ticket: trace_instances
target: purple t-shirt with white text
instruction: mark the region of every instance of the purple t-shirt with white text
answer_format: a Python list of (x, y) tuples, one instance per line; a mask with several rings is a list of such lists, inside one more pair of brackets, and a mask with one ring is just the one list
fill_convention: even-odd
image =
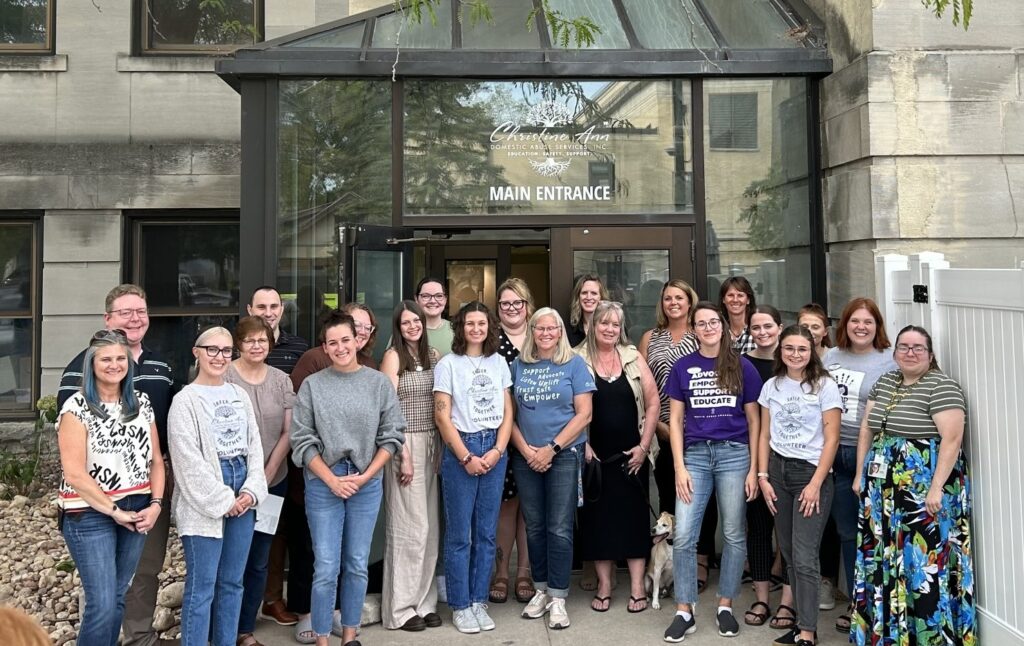
[(742, 392), (738, 395), (718, 389), (715, 366), (716, 360), (702, 356), (698, 351), (678, 359), (671, 372), (666, 385), (666, 391), (670, 398), (685, 403), (683, 444), (686, 448), (697, 441), (730, 441), (746, 444), (750, 443), (744, 405), (758, 400), (762, 385), (760, 376), (753, 364), (744, 357), (740, 358), (742, 370)]

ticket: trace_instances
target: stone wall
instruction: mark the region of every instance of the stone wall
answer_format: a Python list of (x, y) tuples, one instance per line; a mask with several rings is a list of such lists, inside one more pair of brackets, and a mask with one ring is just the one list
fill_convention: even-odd
[(878, 251), (908, 253), (924, 250), (940, 251), (960, 267), (1012, 267), (1024, 258), (1024, 57), (1024, 4), (1016, 0), (978, 0), (969, 31), (951, 25), (949, 16), (938, 20), (918, 3), (901, 0), (879, 0), (869, 3), (849, 0), (809, 0), (825, 20), (836, 71), (822, 82), (822, 123), (825, 229), (828, 248), (830, 307), (835, 312), (853, 295), (874, 293), (873, 255)]

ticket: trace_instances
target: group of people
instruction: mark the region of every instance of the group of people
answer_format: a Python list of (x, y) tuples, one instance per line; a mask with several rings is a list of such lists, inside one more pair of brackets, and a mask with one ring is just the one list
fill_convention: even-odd
[[(134, 285), (118, 285), (106, 298), (105, 326), (69, 365), (61, 381), (58, 433), (63, 471), (60, 524), (86, 593), (79, 643), (116, 645), (123, 622), (125, 644), (153, 644), (152, 613), (172, 510), (186, 561), (181, 643), (259, 646), (253, 633), (258, 613), (294, 628), (297, 642), (325, 645), (333, 632), (348, 646), (357, 646), (373, 531), (381, 510), (386, 530), (381, 614), (385, 628), (418, 631), (441, 626), (435, 577), (440, 559), (451, 624), (463, 634), (495, 629), (487, 606), (516, 596), (525, 619), (545, 619), (552, 630), (571, 626), (566, 606), (574, 554), (593, 575), (592, 611), (610, 610), (617, 561), (629, 566), (628, 613), (646, 611), (645, 562), (651, 552), (651, 476), (661, 510), (674, 513), (673, 566), (677, 609), (663, 639), (677, 643), (696, 630), (694, 610), (715, 552), (717, 523), (724, 533), (716, 616), (718, 634), (733, 637), (740, 629), (732, 606), (748, 573), (757, 598), (742, 620), (784, 630), (775, 644), (815, 644), (827, 522), (833, 520), (851, 606), (836, 625), (857, 643), (975, 643), (969, 482), (962, 450), (967, 406), (959, 386), (938, 369), (928, 331), (908, 325), (891, 348), (878, 307), (865, 297), (845, 306), (832, 343), (829, 319), (821, 307), (809, 304), (788, 327), (775, 307), (756, 304), (753, 288), (742, 276), (725, 280), (717, 302), (703, 301), (682, 279), (665, 282), (656, 309), (656, 326), (632, 345), (622, 304), (610, 301), (599, 276), (587, 274), (575, 282), (568, 322), (554, 308), (536, 308), (527, 283), (511, 277), (496, 289), (496, 311), (474, 299), (447, 321), (444, 282), (426, 277), (393, 311), (387, 349), (378, 367), (372, 357), (379, 324), (370, 309), (354, 302), (324, 317), (315, 347), (280, 329), (281, 297), (273, 287), (259, 287), (235, 329), (207, 328), (194, 340), (191, 382), (176, 389), (169, 365), (142, 345), (149, 321), (144, 291)], [(777, 541), (783, 593), (774, 614), (769, 606)], [(514, 586), (509, 586), (513, 549), (517, 554)], [(286, 552), (288, 601), (283, 595)]]

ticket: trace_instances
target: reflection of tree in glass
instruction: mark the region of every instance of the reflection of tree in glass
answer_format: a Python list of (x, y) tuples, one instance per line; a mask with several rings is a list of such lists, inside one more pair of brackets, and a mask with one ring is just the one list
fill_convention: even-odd
[(747, 234), (751, 248), (766, 250), (780, 249), (787, 246), (785, 242), (785, 211), (789, 203), (789, 197), (783, 189), (785, 181), (784, 173), (774, 167), (766, 178), (754, 181), (743, 191), (743, 197), (749, 200), (748, 205), (742, 209), (739, 215), (740, 220), (747, 223)]
[(478, 188), (503, 182), (502, 169), (492, 162), (488, 153), (488, 138), (494, 126), (489, 111), (473, 99), (480, 86), (476, 82), (408, 83), (405, 98), (406, 121), (405, 144), (405, 175), (406, 201), (411, 210), (419, 212), (471, 212), (479, 210), (487, 197)]
[(186, 45), (238, 45), (251, 44), (259, 38), (259, 33), (253, 22), (254, 15), (253, 0), (146, 0), (151, 40), (151, 45), (167, 44)]
[(330, 81), (282, 82), (279, 138), (280, 160), (279, 192), (282, 224), (289, 220), (297, 232), (302, 232), (328, 216), (335, 216), (348, 223), (389, 222), (391, 205), (391, 88), (389, 82), (349, 81)]
[(3, 0), (0, 4), (0, 43), (7, 44), (40, 44), (46, 42), (47, 15), (47, 0)]

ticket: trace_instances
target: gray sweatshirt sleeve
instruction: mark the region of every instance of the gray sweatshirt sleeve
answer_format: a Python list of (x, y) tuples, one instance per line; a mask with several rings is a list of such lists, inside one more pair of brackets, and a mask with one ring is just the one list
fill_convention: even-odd
[(222, 482), (221, 476), (213, 471), (202, 452), (198, 419), (193, 409), (193, 402), (188, 391), (183, 391), (173, 398), (168, 417), (168, 438), (177, 489), (191, 507), (203, 515), (212, 518), (222, 518), (231, 508), (235, 500), (234, 491)]
[(324, 448), (315, 425), (315, 417), (310, 379), (308, 377), (300, 387), (293, 410), (289, 441), (292, 448), (292, 458), (295, 463), (302, 466), (308, 466), (309, 462), (317, 455), (322, 454)]
[(381, 388), (381, 409), (380, 422), (377, 430), (376, 441), (377, 448), (383, 448), (393, 455), (400, 450), (405, 441), (405, 431), (407, 427), (407, 423), (401, 410), (396, 391), (390, 382), (385, 378)]

